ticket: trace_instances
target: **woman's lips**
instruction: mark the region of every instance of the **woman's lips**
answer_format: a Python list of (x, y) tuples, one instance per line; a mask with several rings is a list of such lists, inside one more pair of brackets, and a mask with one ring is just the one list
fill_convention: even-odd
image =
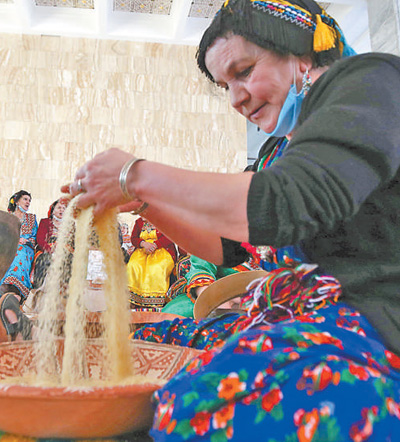
[(251, 112), (250, 119), (251, 120), (256, 120), (260, 115), (261, 111), (264, 107), (266, 105), (263, 105), (257, 109), (252, 113)]

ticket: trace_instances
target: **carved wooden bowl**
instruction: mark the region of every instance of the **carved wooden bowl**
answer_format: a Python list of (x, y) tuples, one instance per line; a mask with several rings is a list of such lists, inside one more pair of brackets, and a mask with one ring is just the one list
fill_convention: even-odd
[[(0, 345), (0, 429), (6, 432), (40, 438), (88, 438), (109, 437), (150, 428), (154, 413), (151, 403), (152, 393), (160, 387), (162, 382), (172, 378), (189, 360), (203, 352), (189, 348), (136, 340), (131, 343), (135, 374), (152, 376), (150, 381), (141, 384), (109, 387), (39, 387), (1, 382), (7, 377), (16, 376), (34, 370), (33, 365), (34, 350), (32, 341), (5, 343)], [(94, 379), (102, 379), (102, 369), (99, 363), (101, 348), (101, 340), (93, 339), (88, 341), (86, 352), (87, 374)], [(63, 339), (59, 339), (59, 356), (60, 360), (63, 346)]]

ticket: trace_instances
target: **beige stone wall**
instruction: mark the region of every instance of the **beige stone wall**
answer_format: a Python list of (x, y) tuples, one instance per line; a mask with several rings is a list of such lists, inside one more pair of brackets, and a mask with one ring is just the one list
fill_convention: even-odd
[(73, 179), (76, 169), (96, 154), (112, 146), (117, 146), (145, 158), (189, 169), (225, 172), (238, 172), (246, 166), (246, 127), (244, 119), (230, 108), (228, 96), (209, 83), (198, 71), (195, 60), (196, 47), (120, 41), (27, 35), (0, 34), (0, 209), (6, 210), (8, 199), (12, 193), (22, 188), (32, 193), (31, 211), (39, 218), (45, 217), (50, 203), (59, 197), (59, 186)]

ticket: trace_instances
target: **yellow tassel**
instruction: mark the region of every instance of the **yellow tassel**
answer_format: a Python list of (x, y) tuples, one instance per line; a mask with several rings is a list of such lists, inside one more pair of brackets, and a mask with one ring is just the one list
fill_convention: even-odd
[(316, 14), (316, 28), (314, 32), (313, 46), (315, 52), (319, 52), (331, 49), (335, 47), (336, 39), (336, 33), (334, 29), (322, 21), (321, 16)]

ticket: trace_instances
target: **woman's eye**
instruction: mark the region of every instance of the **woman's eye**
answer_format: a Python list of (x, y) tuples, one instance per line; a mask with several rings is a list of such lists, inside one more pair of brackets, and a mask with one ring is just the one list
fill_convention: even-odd
[(243, 70), (238, 73), (238, 77), (246, 77), (251, 73), (252, 67), (249, 67)]

